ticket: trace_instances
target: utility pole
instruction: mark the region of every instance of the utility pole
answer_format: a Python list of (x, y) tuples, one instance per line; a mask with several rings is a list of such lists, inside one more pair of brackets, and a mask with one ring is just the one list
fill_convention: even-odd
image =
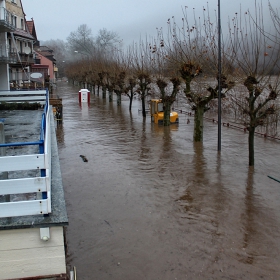
[(221, 151), (221, 26), (220, 7), (220, 0), (218, 0), (218, 151)]

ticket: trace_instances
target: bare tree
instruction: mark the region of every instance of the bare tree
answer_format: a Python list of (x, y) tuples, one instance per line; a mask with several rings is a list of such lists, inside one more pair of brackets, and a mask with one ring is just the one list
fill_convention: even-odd
[(160, 32), (158, 32), (158, 39), (154, 40), (153, 44), (149, 44), (151, 55), (151, 61), (150, 63), (153, 71), (153, 75), (155, 80), (155, 83), (159, 89), (160, 94), (160, 98), (163, 105), (163, 110), (164, 114), (163, 119), (163, 126), (170, 126), (170, 117), (172, 104), (173, 104), (179, 91), (181, 82), (179, 78), (179, 74), (178, 69), (175, 70), (170, 67), (170, 64), (166, 57), (168, 57), (166, 47), (165, 49), (164, 41), (162, 37)]
[[(192, 25), (186, 8), (182, 21), (182, 25), (178, 26), (174, 18), (168, 19), (167, 23), (169, 28), (167, 36), (162, 35), (162, 40), (167, 51), (166, 56), (172, 69), (178, 69), (181, 77), (184, 83), (184, 90), (187, 100), (195, 114), (194, 123), (193, 141), (198, 142), (203, 141), (203, 117), (205, 112), (210, 109), (212, 99), (218, 98), (218, 80), (216, 79), (218, 72), (218, 31), (217, 18), (213, 23), (204, 7), (203, 17), (196, 17), (195, 12), (193, 15), (193, 21)], [(221, 84), (222, 96), (233, 87), (234, 82), (229, 82), (229, 74), (232, 67), (231, 62), (232, 57), (225, 58), (226, 47), (226, 43), (224, 41), (222, 50), (223, 58), (222, 83)]]
[(111, 51), (112, 50), (115, 48), (120, 48), (122, 43), (121, 40), (116, 32), (110, 31), (109, 31), (105, 28), (101, 29), (100, 29), (97, 36), (95, 40), (96, 42), (97, 47), (101, 50)]
[(142, 106), (142, 114), (143, 118), (146, 118), (146, 111), (145, 104), (146, 98), (149, 93), (150, 87), (151, 82), (152, 84), (152, 79), (151, 77), (152, 71), (150, 63), (151, 63), (151, 55), (149, 50), (149, 46), (146, 39), (146, 42), (142, 42), (141, 38), (139, 44), (135, 44), (131, 46), (128, 50), (130, 54), (131, 59), (130, 63), (133, 70), (134, 76), (137, 82), (137, 88), (136, 92), (140, 95)]
[(43, 42), (43, 44), (53, 50), (54, 56), (56, 60), (56, 65), (58, 68), (58, 73), (60, 77), (63, 77), (64, 75), (65, 61), (68, 61), (68, 51), (66, 43), (63, 40), (59, 39), (54, 40), (52, 39), (53, 40), (48, 40)]
[(78, 52), (83, 55), (89, 56), (93, 56), (94, 52), (96, 48), (95, 41), (93, 37), (91, 29), (85, 24), (83, 24), (78, 27), (76, 31), (71, 32), (69, 36), (67, 38), (68, 45), (70, 50), (73, 54), (74, 56), (74, 52)]
[(255, 131), (257, 127), (263, 125), (268, 117), (276, 112), (274, 101), (279, 96), (279, 71), (275, 71), (280, 57), (280, 50), (267, 35), (263, 22), (262, 7), (255, 4), (255, 9), (253, 12), (247, 11), (245, 14), (240, 11), (240, 15), (236, 14), (229, 28), (229, 32), (231, 35), (231, 47), (234, 55), (236, 71), (235, 74), (239, 76), (240, 85), (240, 95), (235, 97), (235, 101), (241, 109), (245, 116), (244, 124), (249, 133), (248, 139), (249, 159), (249, 166), (254, 166), (254, 141)]

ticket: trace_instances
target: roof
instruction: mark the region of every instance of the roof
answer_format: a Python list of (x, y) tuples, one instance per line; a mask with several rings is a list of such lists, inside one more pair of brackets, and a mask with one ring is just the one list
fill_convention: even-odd
[(55, 57), (54, 59), (53, 50), (46, 46), (38, 46), (40, 47), (36, 47), (35, 50), (36, 52), (54, 62), (56, 61)]
[(44, 54), (44, 53), (37, 50), (35, 50), (35, 53), (45, 57), (47, 59), (51, 61), (55, 61), (55, 60), (52, 55), (50, 56), (51, 55), (47, 56)]
[(46, 46), (40, 46), (36, 49), (39, 51), (43, 52), (47, 52), (51, 53), (54, 51), (52, 49)]
[(26, 21), (27, 27), (29, 31), (29, 32), (31, 35), (34, 27), (34, 21), (32, 20), (30, 21)]
[(20, 29), (17, 28), (13, 33), (15, 36), (18, 36), (26, 38), (31, 40), (35, 40), (34, 36), (33, 36), (28, 32), (24, 30)]
[(35, 25), (33, 18), (32, 17), (30, 21), (27, 21), (26, 19), (26, 25), (28, 30), (31, 35), (33, 35), (33, 36), (37, 41), (37, 36), (36, 32)]

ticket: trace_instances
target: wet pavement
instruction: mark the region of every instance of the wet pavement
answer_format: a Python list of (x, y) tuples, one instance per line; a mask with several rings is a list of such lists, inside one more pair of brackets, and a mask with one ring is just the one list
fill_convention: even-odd
[[(66, 231), (68, 268), (76, 267), (78, 279), (253, 279), (280, 279), (280, 184), (268, 178), (267, 174), (280, 179), (279, 171), (280, 141), (256, 137), (255, 142), (255, 169), (248, 168), (247, 133), (226, 127), (222, 127), (222, 150), (220, 155), (217, 151), (217, 124), (205, 120), (204, 144), (192, 143), (193, 119), (184, 115), (180, 115), (180, 123), (166, 128), (151, 123), (149, 115), (144, 122), (140, 111), (141, 105), (139, 100), (134, 99), (132, 114), (128, 109), (129, 102), (125, 97), (120, 107), (99, 96), (91, 94), (90, 106), (78, 106), (78, 88), (71, 86), (64, 82), (58, 82), (57, 93), (63, 100), (63, 121), (57, 128), (58, 147), (69, 220), (69, 225)], [(85, 155), (89, 162), (83, 162), (79, 155)]]

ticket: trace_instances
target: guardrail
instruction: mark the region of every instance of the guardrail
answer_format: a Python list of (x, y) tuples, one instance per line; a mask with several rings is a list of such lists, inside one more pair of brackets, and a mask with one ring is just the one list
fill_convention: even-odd
[[(227, 122), (222, 122), (222, 125), (231, 128), (242, 130), (246, 133), (247, 132), (247, 128), (243, 126), (238, 125)], [(255, 131), (255, 135), (259, 135), (264, 137), (265, 138), (270, 138), (276, 140), (280, 140), (280, 138), (276, 136), (265, 134), (267, 133), (263, 133)], [(178, 111), (183, 114), (191, 116), (194, 116), (194, 113), (189, 111), (185, 111), (180, 109)], [(214, 123), (218, 123), (218, 120), (217, 120), (213, 118), (209, 118), (204, 116), (203, 118), (213, 122)]]
[(31, 177), (25, 178), (0, 180), (0, 195), (12, 195), (34, 193), (41, 194), (41, 198), (34, 200), (13, 201), (0, 203), (0, 218), (7, 217), (48, 214), (51, 213), (51, 146), (50, 123), (50, 115), (48, 90), (42, 90), (38, 91), (22, 91), (0, 92), (0, 101), (9, 102), (39, 102), (45, 106), (42, 115), (39, 141), (31, 142), (21, 142), (0, 144), (0, 147), (10, 147), (32, 145), (38, 145), (38, 153), (34, 154), (15, 156), (0, 156), (0, 172), (4, 172), (28, 170), (40, 170), (40, 176), (36, 177)]

